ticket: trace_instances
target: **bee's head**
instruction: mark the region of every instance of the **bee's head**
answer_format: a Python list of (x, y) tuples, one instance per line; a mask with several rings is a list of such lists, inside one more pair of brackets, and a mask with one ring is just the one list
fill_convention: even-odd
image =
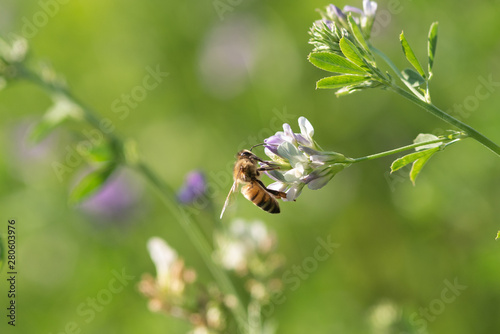
[(237, 157), (239, 159), (252, 159), (256, 156), (250, 151), (245, 149), (238, 152)]

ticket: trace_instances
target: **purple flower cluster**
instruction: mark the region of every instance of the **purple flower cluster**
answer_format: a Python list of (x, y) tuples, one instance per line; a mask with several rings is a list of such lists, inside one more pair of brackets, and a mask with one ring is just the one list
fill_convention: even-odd
[(309, 189), (315, 190), (321, 188), (327, 184), (334, 175), (349, 165), (349, 159), (339, 153), (322, 151), (318, 144), (313, 140), (314, 129), (310, 122), (304, 117), (299, 117), (298, 122), (301, 132), (299, 133), (293, 133), (290, 125), (285, 123), (283, 126), (283, 131), (279, 131), (274, 135), (264, 140), (265, 146), (265, 153), (272, 161), (280, 166), (280, 169), (272, 170), (266, 172), (270, 178), (277, 181), (268, 186), (269, 189), (286, 192), (287, 196), (286, 201), (294, 201), (300, 194), (303, 188), (307, 185)]
[(311, 36), (310, 43), (314, 45), (314, 51), (326, 51), (335, 53), (342, 56), (342, 52), (339, 46), (339, 42), (342, 37), (346, 37), (356, 44), (353, 31), (348, 18), (350, 14), (353, 20), (360, 28), (365, 39), (369, 40), (375, 18), (377, 7), (377, 3), (369, 0), (363, 0), (363, 9), (351, 6), (346, 6), (342, 9), (332, 4), (326, 7), (326, 11), (319, 11), (323, 19), (315, 21), (310, 31)]
[[(376, 14), (377, 6), (378, 6), (376, 2), (368, 0), (363, 0), (363, 10), (353, 6), (346, 5), (342, 10), (336, 6), (332, 4), (329, 5), (326, 10), (326, 16), (328, 17), (323, 20), (332, 26), (334, 22), (341, 26), (348, 29), (347, 17), (346, 13), (351, 13), (355, 21), (361, 28), (366, 38), (369, 38), (371, 30), (374, 20)], [(354, 16), (356, 13), (358, 17)]]

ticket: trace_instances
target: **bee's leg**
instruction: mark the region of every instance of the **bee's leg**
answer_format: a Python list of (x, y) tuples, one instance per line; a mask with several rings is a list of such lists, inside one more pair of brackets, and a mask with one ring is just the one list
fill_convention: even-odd
[(280, 166), (272, 165), (274, 166), (264, 166), (257, 169), (259, 171), (267, 171), (280, 169)]
[(280, 199), (286, 199), (286, 193), (284, 192), (274, 190), (266, 188), (266, 190), (277, 198)]
[(257, 182), (268, 192), (275, 196), (276, 198), (281, 199), (286, 199), (286, 193), (284, 192), (271, 189), (268, 189), (261, 181), (257, 179), (256, 182)]

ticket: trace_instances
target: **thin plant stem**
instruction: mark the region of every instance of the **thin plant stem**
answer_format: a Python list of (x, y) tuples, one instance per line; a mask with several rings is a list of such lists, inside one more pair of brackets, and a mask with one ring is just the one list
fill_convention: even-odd
[(443, 111), (434, 105), (420, 100), (408, 92), (403, 89), (397, 86), (389, 88), (400, 95), (416, 104), (435, 116), (465, 132), (468, 136), (474, 139), (479, 142), (485, 146), (493, 152), (500, 156), (500, 147), (488, 138), (467, 124), (462, 122)]
[(240, 299), (231, 281), (224, 271), (219, 266), (214, 265), (211, 257), (212, 249), (200, 230), (193, 222), (186, 211), (176, 203), (172, 189), (151, 170), (148, 166), (141, 162), (134, 166), (136, 170), (147, 179), (152, 186), (157, 190), (164, 204), (176, 218), (202, 257), (210, 271), (225, 293), (233, 295), (238, 299), (238, 304), (234, 310), (234, 316), (243, 331), (247, 326), (246, 317), (246, 313), (243, 307)]
[[(373, 160), (384, 157), (402, 152), (416, 148), (422, 146), (437, 143), (449, 142), (453, 139), (446, 139), (440, 138), (442, 139), (439, 139), (423, 142), (413, 144), (387, 151), (358, 158), (353, 158), (347, 161), (350, 163), (355, 163), (365, 161)], [(458, 138), (456, 138), (452, 140), (456, 140)], [(461, 139), (465, 137), (460, 138)]]
[[(238, 303), (235, 307), (230, 308), (242, 334), (248, 331), (247, 315), (241, 299), (227, 274), (224, 270), (214, 263), (211, 257), (212, 252), (212, 248), (197, 225), (195, 225), (185, 210), (178, 205), (175, 196), (175, 192), (144, 163), (139, 161), (131, 164), (124, 159), (124, 163), (129, 165), (145, 178), (157, 191), (162, 201), (167, 208), (177, 219), (180, 224), (203, 259), (209, 270), (224, 293), (237, 297)], [(99, 129), (100, 125), (100, 121), (92, 109), (86, 106), (78, 100), (66, 89), (45, 81), (37, 74), (23, 67), (21, 70), (22, 77), (45, 89), (50, 94), (59, 94), (64, 96), (80, 107), (83, 111), (84, 120), (92, 126)], [(114, 133), (106, 133), (105, 135), (114, 145), (120, 155), (119, 159), (124, 158), (123, 148), (124, 144), (123, 140)]]
[(382, 52), (376, 48), (370, 45), (370, 50), (372, 51), (383, 59), (389, 66), (398, 77), (420, 100), (425, 101), (425, 97), (413, 87), (405, 80), (404, 79), (400, 71), (392, 61)]
[[(481, 143), (499, 156), (500, 156), (500, 147), (481, 133), (465, 123), (464, 123), (443, 111), (431, 103), (427, 102), (423, 96), (412, 87), (407, 85), (408, 87), (414, 94), (411, 93), (394, 84), (387, 81), (386, 84), (388, 89), (398, 94), (416, 104), (430, 113), (444, 121), (458, 128), (466, 133), (470, 137)], [(399, 70), (385, 54), (372, 46), (371, 50), (383, 59), (400, 78), (402, 78)]]

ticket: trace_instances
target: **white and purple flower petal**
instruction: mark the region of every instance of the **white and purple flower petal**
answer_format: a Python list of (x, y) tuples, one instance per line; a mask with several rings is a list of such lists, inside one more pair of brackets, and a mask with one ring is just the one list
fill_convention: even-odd
[(363, 7), (364, 15), (368, 17), (373, 17), (375, 16), (378, 4), (375, 1), (365, 0), (363, 2)]
[[(341, 20), (345, 20), (347, 17), (342, 10), (338, 7), (332, 4), (330, 4), (327, 8), (327, 13), (330, 17), (334, 18), (336, 17), (340, 19)], [(345, 8), (344, 9), (345, 11)]]
[(365, 13), (360, 9), (359, 8), (347, 5), (345, 7), (344, 5), (343, 11), (346, 12), (356, 13), (362, 15)]
[[(265, 148), (275, 155), (278, 155), (277, 149), (279, 145), (280, 145), (284, 142), (285, 142), (284, 136), (285, 136), (284, 132), (278, 131), (280, 132), (276, 132), (276, 134), (264, 140), (265, 146)], [(272, 160), (273, 157), (266, 153)]]
[(281, 169), (266, 172), (270, 178), (276, 181), (267, 187), (268, 189), (285, 192), (287, 195), (285, 201), (294, 201), (300, 194), (302, 190), (306, 185), (311, 189), (319, 189), (326, 185), (336, 173), (349, 165), (349, 159), (340, 153), (320, 151), (313, 139), (314, 129), (311, 123), (304, 117), (300, 117), (298, 121), (301, 133), (293, 133), (289, 124), (283, 124), (283, 132), (278, 132), (264, 141), (267, 144), (279, 145), (277, 147), (273, 146), (266, 146), (265, 152), (273, 161), (280, 164)]
[(269, 189), (282, 192), (285, 191), (288, 186), (285, 182), (277, 181), (267, 186), (267, 189)]
[(305, 184), (301, 182), (298, 182), (294, 184), (286, 191), (287, 196), (286, 199), (282, 199), (285, 201), (295, 201), (297, 197), (301, 194), (302, 190), (305, 185)]
[(297, 147), (288, 142), (285, 142), (279, 146), (277, 151), (279, 156), (289, 161), (292, 167), (296, 165), (297, 163), (302, 162), (306, 162), (308, 159), (299, 151)]
[(271, 171), (266, 171), (266, 174), (272, 179), (276, 181), (285, 182), (285, 179), (283, 175), (284, 174), (277, 170), (269, 170)]
[(290, 125), (286, 123), (283, 124), (284, 135), (283, 137), (284, 141), (288, 142), (294, 145), (296, 144), (296, 142), (295, 137)]

